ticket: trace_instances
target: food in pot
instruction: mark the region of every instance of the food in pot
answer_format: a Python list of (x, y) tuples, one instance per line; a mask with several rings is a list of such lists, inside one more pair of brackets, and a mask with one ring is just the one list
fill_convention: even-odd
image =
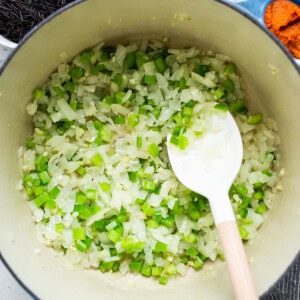
[(189, 190), (179, 183), (171, 169), (166, 150), (166, 136), (171, 133), (171, 142), (183, 150), (207, 129), (205, 103), (214, 103), (215, 109), (228, 110), (233, 114), (240, 129), (244, 145), (244, 158), (239, 174), (229, 192), (242, 240), (252, 240), (263, 221), (265, 213), (271, 208), (273, 196), (279, 188), (279, 140), (275, 122), (259, 113), (249, 114), (247, 107), (247, 98), (236, 66), (229, 57), (209, 51), (194, 49), (169, 49), (160, 41), (135, 41), (126, 46), (122, 45), (115, 47), (101, 45), (83, 52), (70, 63), (60, 64), (44, 85), (33, 90), (33, 99), (27, 109), (33, 120), (34, 128), (33, 135), (27, 139), (26, 146), (20, 148), (20, 157), (23, 176), (22, 185), (42, 242), (60, 252), (75, 265), (85, 268), (94, 268), (104, 272), (136, 272), (148, 277), (156, 277), (161, 284), (166, 284), (169, 277), (187, 274), (190, 267), (199, 270), (206, 261), (223, 257), (212, 215), (206, 198)]

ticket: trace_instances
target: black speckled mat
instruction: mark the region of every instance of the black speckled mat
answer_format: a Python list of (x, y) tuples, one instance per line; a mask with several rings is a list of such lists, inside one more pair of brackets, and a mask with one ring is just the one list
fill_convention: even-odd
[[(24, 35), (35, 25), (59, 8), (75, 0), (0, 0), (0, 34), (14, 42), (19, 42)], [(282, 276), (274, 286), (259, 299), (264, 300), (300, 300), (300, 252), (292, 265), (289, 268), (286, 273)]]

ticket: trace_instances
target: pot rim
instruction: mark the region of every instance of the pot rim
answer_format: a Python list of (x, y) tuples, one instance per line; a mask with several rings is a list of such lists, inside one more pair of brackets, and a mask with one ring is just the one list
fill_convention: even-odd
[[(292, 64), (300, 76), (300, 64), (297, 64), (296, 59), (292, 55), (276, 36), (272, 33), (261, 23), (253, 16), (238, 6), (225, 0), (212, 0), (234, 10), (249, 20), (267, 34), (284, 53)], [(41, 28), (50, 21), (55, 18), (69, 9), (87, 1), (88, 0), (76, 0), (60, 8), (54, 12), (32, 28), (21, 40), (17, 45), (17, 47), (12, 50), (4, 62), (0, 67), (0, 77), (4, 70), (17, 51)], [(34, 299), (40, 299), (19, 277), (16, 273), (10, 266), (0, 251), (0, 261), (2, 262), (13, 277), (24, 290)], [(285, 276), (297, 259), (300, 254), (300, 252), (291, 261), (285, 272), (283, 273), (273, 285), (274, 286), (279, 280)], [(273, 288), (271, 286), (269, 289)]]

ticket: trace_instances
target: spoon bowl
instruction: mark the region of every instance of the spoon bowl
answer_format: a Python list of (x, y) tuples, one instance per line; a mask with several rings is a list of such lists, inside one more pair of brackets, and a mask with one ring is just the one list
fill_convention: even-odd
[(227, 111), (219, 110), (215, 108), (214, 104), (210, 104), (205, 107), (205, 114), (203, 121), (207, 124), (201, 135), (197, 137), (183, 150), (172, 144), (170, 135), (168, 137), (167, 144), (169, 159), (173, 170), (180, 182), (188, 188), (208, 198), (223, 250), (231, 278), (236, 299), (257, 299), (247, 260), (235, 219), (228, 193), (229, 189), (237, 175), (241, 165), (243, 153), (243, 148), (241, 136), (235, 121), (231, 114)]

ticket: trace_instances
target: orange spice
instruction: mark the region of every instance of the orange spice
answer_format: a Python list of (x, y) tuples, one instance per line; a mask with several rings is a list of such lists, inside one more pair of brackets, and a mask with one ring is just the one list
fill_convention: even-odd
[(268, 5), (265, 12), (264, 19), (266, 25), (285, 45), (296, 58), (300, 58), (300, 6), (288, 0), (275, 0)]

